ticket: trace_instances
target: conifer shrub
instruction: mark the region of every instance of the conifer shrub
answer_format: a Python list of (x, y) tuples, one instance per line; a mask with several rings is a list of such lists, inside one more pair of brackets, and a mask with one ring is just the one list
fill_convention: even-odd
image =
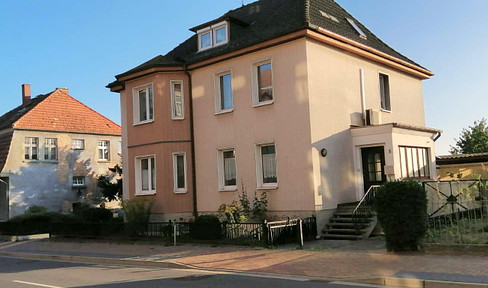
[(221, 224), (219, 218), (215, 215), (201, 215), (196, 217), (195, 221), (190, 225), (190, 238), (198, 240), (218, 240), (222, 238), (222, 229)]
[(415, 181), (396, 181), (389, 182), (381, 186), (376, 193), (376, 208), (378, 219), (384, 231), (386, 238), (387, 251), (415, 251), (419, 249), (422, 241), (427, 231), (427, 199), (425, 190), (421, 184)]

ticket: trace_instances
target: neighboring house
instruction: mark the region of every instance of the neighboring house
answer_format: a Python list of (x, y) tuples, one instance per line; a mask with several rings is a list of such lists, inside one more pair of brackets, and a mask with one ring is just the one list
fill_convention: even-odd
[(438, 179), (442, 181), (455, 180), (466, 180), (477, 179), (479, 176), (483, 179), (488, 179), (488, 153), (473, 153), (471, 154), (458, 154), (437, 156), (436, 159)]
[(88, 201), (98, 205), (102, 202), (101, 195), (97, 188), (97, 176), (108, 173), (108, 168), (120, 163), (119, 149), (121, 138), (120, 126), (70, 96), (67, 89), (59, 88), (50, 93), (31, 98), (30, 85), (24, 84), (22, 88), (22, 104), (0, 117), (0, 220), (4, 220), (24, 213), (27, 208), (34, 205), (39, 205), (55, 211), (69, 211), (73, 203)]
[(165, 219), (190, 218), (192, 213), (215, 213), (220, 205), (237, 199), (242, 186), (252, 198), (255, 192), (267, 192), (269, 216), (316, 216), (321, 227), (336, 208), (338, 203), (358, 201), (371, 186), (391, 179), (436, 179), (434, 143), (441, 131), (425, 127), (422, 80), (430, 78), (433, 73), (389, 47), (332, 0), (261, 0), (231, 11), (216, 19), (190, 29), (195, 34), (165, 55), (156, 57), (116, 77), (107, 87), (120, 94), (122, 113), (123, 163), (128, 174), (124, 179), (124, 198), (144, 197), (157, 200), (153, 210)]

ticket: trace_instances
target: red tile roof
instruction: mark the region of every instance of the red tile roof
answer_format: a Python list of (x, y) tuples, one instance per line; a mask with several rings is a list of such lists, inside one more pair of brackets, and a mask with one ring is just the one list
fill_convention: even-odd
[(13, 129), (26, 129), (41, 130), (60, 131), (84, 133), (106, 134), (121, 135), (121, 127), (117, 124), (87, 106), (69, 95), (67, 89), (59, 88), (50, 93), (34, 107), (13, 124)]

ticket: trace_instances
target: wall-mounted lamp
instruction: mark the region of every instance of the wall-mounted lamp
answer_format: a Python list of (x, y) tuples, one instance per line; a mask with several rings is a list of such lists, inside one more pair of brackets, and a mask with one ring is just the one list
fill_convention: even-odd
[(328, 152), (326, 148), (322, 148), (320, 151), (320, 153), (322, 157), (326, 157)]

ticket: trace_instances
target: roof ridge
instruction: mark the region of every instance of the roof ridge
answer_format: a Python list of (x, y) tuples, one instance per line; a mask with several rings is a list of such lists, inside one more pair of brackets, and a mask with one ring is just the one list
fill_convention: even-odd
[(88, 109), (102, 117), (112, 123), (119, 127), (120, 127), (120, 125), (116, 123), (112, 120), (100, 113), (93, 109), (77, 99), (65, 92), (65, 90), (58, 88), (56, 90), (51, 93), (52, 94), (57, 91), (66, 95)]

